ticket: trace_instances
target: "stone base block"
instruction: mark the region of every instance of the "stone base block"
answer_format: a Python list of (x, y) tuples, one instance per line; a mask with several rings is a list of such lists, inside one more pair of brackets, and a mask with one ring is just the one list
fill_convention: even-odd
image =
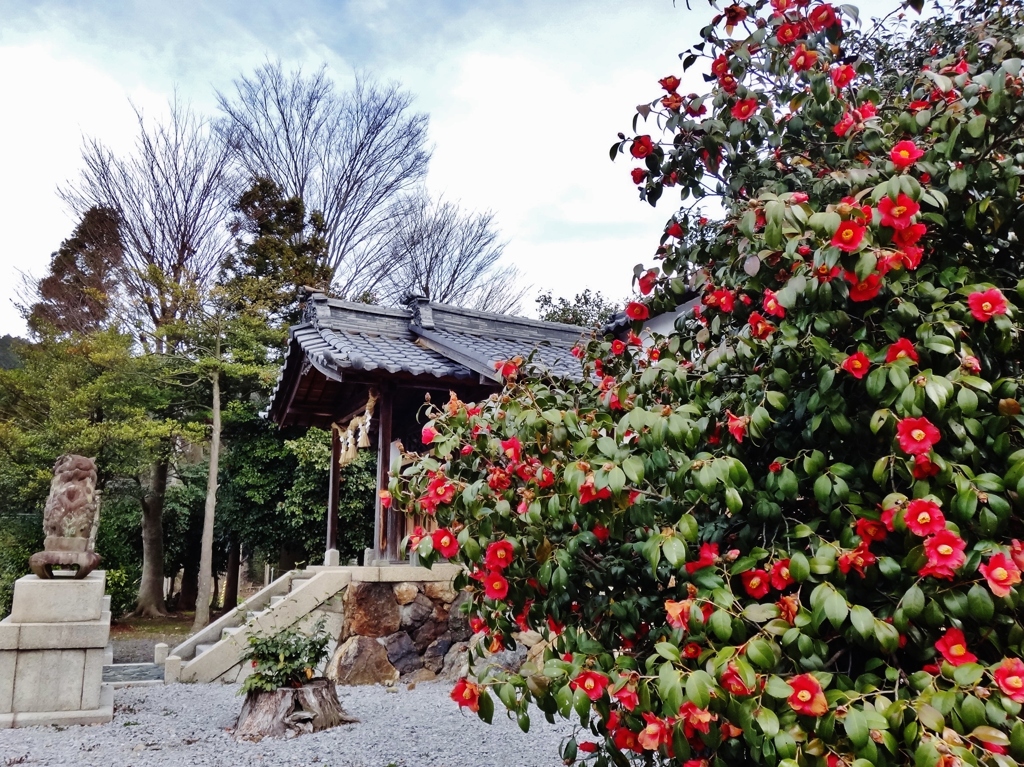
[(114, 691), (112, 685), (103, 685), (100, 690), (96, 707), (88, 710), (54, 711), (41, 711), (10, 713), (0, 713), (0, 729), (58, 725), (63, 726), (105, 724), (112, 721)]
[(83, 579), (62, 578), (42, 579), (34, 575), (24, 576), (16, 581), (10, 618), (12, 623), (54, 623), (99, 621), (102, 617), (105, 586), (105, 571), (95, 571)]
[(104, 650), (100, 648), (88, 649), (0, 651), (0, 713), (90, 710), (97, 708), (102, 675)]

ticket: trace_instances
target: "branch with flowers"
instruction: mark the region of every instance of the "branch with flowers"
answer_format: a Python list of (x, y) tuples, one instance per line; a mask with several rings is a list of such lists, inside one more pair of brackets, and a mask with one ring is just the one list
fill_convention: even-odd
[[(1024, 416), (1021, 412), (1024, 200), (1019, 189), (1024, 166), (1023, 3), (960, 0), (949, 12), (915, 24), (905, 38), (881, 25), (862, 35), (853, 7), (785, 0), (731, 5), (701, 33), (702, 43), (681, 58), (684, 69), (706, 62), (708, 92), (684, 95), (682, 72), (660, 78), (661, 92), (610, 152), (634, 163), (629, 175), (651, 205), (678, 191), (684, 205), (661, 230), (652, 261), (633, 270), (638, 296), (624, 308), (632, 330), (621, 338), (586, 338), (575, 351), (586, 374), (581, 382), (554, 378), (521, 358), (500, 364), (505, 390), (480, 404), (453, 401), (431, 414), (420, 459), (391, 481), (388, 495), (397, 509), (436, 516), (440, 530), (407, 541), (428, 565), (442, 557), (463, 563), (478, 654), (516, 645), (529, 630), (544, 637), (544, 651), (516, 672), (496, 671), (457, 683), (452, 698), (489, 721), (498, 702), (527, 730), (532, 716), (571, 718), (577, 729), (560, 750), (566, 764), (815, 767), (1014, 765), (1024, 760), (1024, 624), (1021, 619), (1024, 520)], [(696, 290), (701, 305), (665, 338), (641, 330), (651, 314), (673, 309)], [(711, 223), (688, 203), (711, 193), (722, 199), (722, 219)]]

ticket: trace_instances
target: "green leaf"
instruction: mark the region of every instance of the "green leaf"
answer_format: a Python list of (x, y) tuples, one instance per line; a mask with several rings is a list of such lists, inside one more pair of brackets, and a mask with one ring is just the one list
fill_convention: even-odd
[(714, 684), (713, 680), (707, 672), (700, 670), (691, 673), (686, 681), (685, 687), (687, 699), (691, 701), (699, 708), (707, 708), (711, 698), (711, 689)]
[(644, 463), (642, 459), (636, 456), (628, 456), (622, 463), (622, 469), (631, 482), (638, 485), (643, 482), (644, 476)]
[(769, 679), (764, 690), (771, 696), (778, 699), (787, 699), (793, 692), (793, 688), (780, 677), (772, 675)]
[(662, 545), (662, 551), (665, 558), (673, 567), (677, 567), (686, 561), (686, 547), (683, 541), (674, 535), (667, 538)]
[(849, 613), (849, 607), (846, 599), (840, 592), (833, 592), (827, 599), (824, 606), (825, 613), (832, 625), (838, 629), (845, 621)]
[(660, 642), (655, 645), (655, 651), (663, 658), (669, 661), (678, 662), (681, 660), (680, 652), (677, 646), (669, 642)]
[(589, 714), (591, 705), (591, 701), (587, 694), (582, 687), (578, 687), (573, 696), (573, 708), (579, 717), (582, 724)]
[(982, 114), (978, 114), (967, 123), (966, 127), (970, 136), (974, 138), (979, 138), (984, 132), (987, 120), (986, 116)]
[(867, 639), (872, 635), (874, 628), (874, 616), (870, 609), (861, 605), (854, 605), (850, 611), (850, 616), (851, 622), (856, 632), (860, 635), (862, 639)]
[(945, 726), (944, 718), (940, 712), (931, 705), (922, 703), (917, 706), (916, 711), (918, 720), (923, 726), (932, 731), (937, 733), (941, 733)]
[(905, 593), (901, 601), (901, 606), (906, 618), (913, 619), (920, 615), (925, 606), (925, 597), (923, 591), (915, 584), (909, 589)]
[(995, 606), (988, 589), (978, 584), (974, 584), (968, 592), (967, 596), (971, 617), (979, 623), (983, 625), (992, 619), (995, 611)]
[(761, 707), (755, 715), (755, 720), (761, 729), (766, 738), (773, 738), (779, 731), (779, 721), (775, 712), (770, 709)]
[(727, 642), (731, 638), (732, 632), (732, 617), (728, 611), (720, 609), (714, 612), (709, 619), (708, 625), (720, 642)]
[(492, 723), (494, 707), (493, 700), (487, 690), (482, 690), (479, 696), (479, 705), (478, 714), (479, 718), (488, 724)]
[(850, 708), (847, 713), (843, 721), (845, 731), (851, 742), (856, 749), (863, 748), (866, 744), (870, 735), (868, 724), (863, 712), (855, 708)]
[(762, 639), (755, 639), (747, 644), (746, 653), (748, 659), (755, 665), (764, 670), (769, 670), (775, 667), (776, 661), (776, 657), (769, 643)]
[(953, 171), (949, 176), (948, 183), (950, 190), (957, 192), (962, 191), (966, 188), (967, 182), (967, 173), (964, 168), (960, 168)]
[(810, 575), (810, 566), (806, 555), (801, 552), (797, 551), (791, 553), (789, 566), (790, 574), (796, 582), (803, 582)]

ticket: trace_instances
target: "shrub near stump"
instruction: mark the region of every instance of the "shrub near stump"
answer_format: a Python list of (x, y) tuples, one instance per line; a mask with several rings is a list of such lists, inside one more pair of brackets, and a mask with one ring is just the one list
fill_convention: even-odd
[(265, 737), (291, 737), (357, 721), (342, 710), (333, 681), (314, 677), (314, 669), (326, 658), (329, 639), (320, 620), (308, 637), (290, 628), (273, 636), (252, 635), (249, 639), (249, 648), (242, 660), (253, 665), (253, 673), (247, 677), (240, 691), (246, 698), (236, 723), (234, 735), (236, 740), (260, 741)]

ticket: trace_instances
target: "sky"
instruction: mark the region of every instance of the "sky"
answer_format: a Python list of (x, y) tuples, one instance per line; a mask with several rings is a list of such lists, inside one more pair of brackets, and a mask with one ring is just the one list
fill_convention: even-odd
[[(667, 193), (656, 210), (641, 202), (629, 178), (630, 157), (611, 162), (607, 152), (620, 130), (629, 133), (635, 105), (659, 97), (658, 78), (682, 73), (678, 55), (698, 40), (698, 30), (713, 14), (703, 1), (663, 0), (293, 0), (287, 3), (253, 0), (0, 0), (0, 254), (0, 334), (25, 334), (25, 325), (15, 305), (23, 275), (43, 276), (51, 255), (76, 225), (56, 191), (79, 174), (83, 137), (97, 137), (119, 154), (131, 152), (137, 129), (131, 105), (157, 117), (175, 92), (201, 112), (216, 116), (215, 93), (269, 59), (310, 70), (324, 64), (342, 88), (351, 82), (356, 69), (399, 82), (415, 96), (415, 109), (430, 114), (430, 141), (434, 151), (427, 183), (430, 190), (474, 210), (493, 210), (507, 246), (504, 257), (519, 268), (530, 290), (523, 309), (530, 314), (536, 294), (544, 289), (568, 298), (589, 287), (619, 300), (629, 294), (633, 265), (649, 259), (674, 202)], [(681, 92), (703, 89), (697, 66), (685, 77)]]

